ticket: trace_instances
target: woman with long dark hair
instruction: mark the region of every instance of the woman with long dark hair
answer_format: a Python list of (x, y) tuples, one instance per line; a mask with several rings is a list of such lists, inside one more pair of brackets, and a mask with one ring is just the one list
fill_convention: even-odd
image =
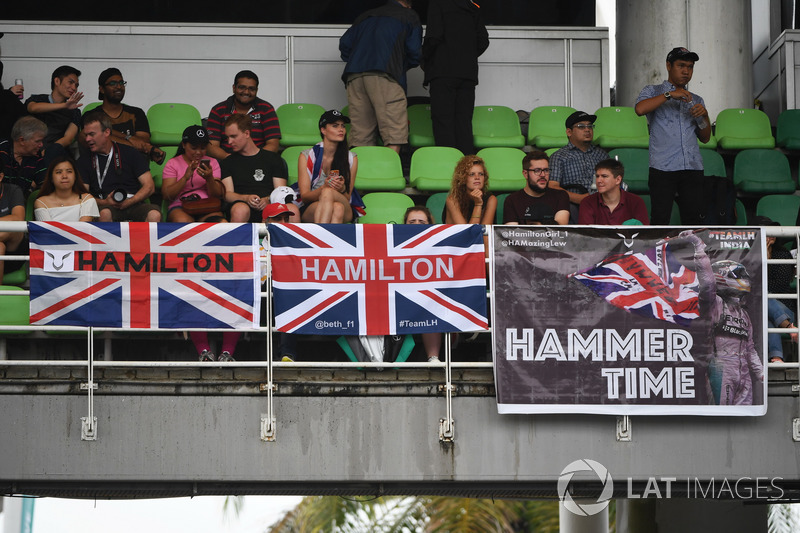
[(336, 110), (328, 110), (319, 119), (319, 125), (322, 141), (310, 149), (301, 153), (298, 162), (298, 187), (302, 204), (301, 211), (302, 222), (327, 223), (336, 223), (351, 222), (354, 217), (351, 200), (355, 185), (357, 166), (357, 158), (348, 148), (345, 126), (351, 120)]
[(96, 201), (92, 195), (88, 193), (74, 162), (68, 155), (62, 155), (54, 159), (49, 166), (37, 198), (34, 203), (34, 211), (35, 219), (39, 221), (88, 222), (94, 221), (100, 215)]

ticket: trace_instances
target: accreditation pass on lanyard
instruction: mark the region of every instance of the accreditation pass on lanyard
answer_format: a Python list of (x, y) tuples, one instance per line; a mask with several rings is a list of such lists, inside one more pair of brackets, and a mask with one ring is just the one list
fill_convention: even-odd
[(94, 165), (95, 169), (100, 190), (102, 191), (104, 181), (108, 170), (111, 165), (114, 158), (114, 148), (113, 143), (111, 149), (107, 157), (105, 167), (101, 176), (99, 166), (99, 156), (95, 154), (94, 157)]

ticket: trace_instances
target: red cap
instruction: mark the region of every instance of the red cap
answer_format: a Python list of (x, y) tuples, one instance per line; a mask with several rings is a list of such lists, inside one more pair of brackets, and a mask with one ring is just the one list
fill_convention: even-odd
[(275, 217), (285, 213), (291, 213), (287, 205), (283, 203), (273, 203), (267, 205), (264, 209), (262, 213), (262, 220), (269, 218)]

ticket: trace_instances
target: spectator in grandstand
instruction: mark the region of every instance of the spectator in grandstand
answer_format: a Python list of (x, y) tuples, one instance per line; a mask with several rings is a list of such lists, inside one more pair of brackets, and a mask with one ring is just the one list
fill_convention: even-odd
[(51, 94), (44, 94), (32, 95), (26, 102), (27, 111), (43, 121), (49, 128), (44, 140), (44, 156), (47, 163), (70, 147), (79, 131), (81, 119), (81, 114), (79, 109), (82, 105), (83, 92), (78, 92), (80, 71), (70, 66), (64, 65), (57, 68), (51, 75)]
[(153, 193), (155, 189), (148, 162), (144, 155), (131, 146), (116, 143), (111, 138), (111, 121), (106, 114), (98, 110), (92, 110), (83, 117), (83, 132), (88, 151), (83, 153), (78, 162), (79, 173), (86, 178), (89, 191), (95, 196), (100, 212), (100, 222), (138, 221), (161, 222), (161, 215), (159, 206), (145, 202)]
[[(797, 300), (781, 300), (768, 298), (768, 327), (795, 328), (794, 322), (796, 318), (795, 311), (797, 304)], [(796, 291), (790, 286), (794, 275), (794, 266), (787, 264), (772, 264), (767, 266), (767, 281), (768, 293), (779, 294), (791, 294)], [(768, 358), (770, 362), (784, 362), (784, 355), (780, 333), (768, 333)], [(793, 259), (792, 255), (784, 246), (776, 245), (777, 238), (773, 236), (766, 236), (766, 254), (768, 259)], [(752, 224), (761, 227), (780, 226), (780, 224), (765, 216), (756, 216)], [(791, 333), (790, 337), (793, 342), (798, 342), (798, 333)]]
[[(429, 363), (440, 362), (439, 355), (441, 350), (442, 340), (442, 333), (422, 333), (421, 335), (426, 356)], [(404, 224), (422, 224), (429, 225), (435, 223), (433, 215), (427, 207), (421, 206), (414, 206), (407, 209), (404, 218)]]
[(522, 170), (526, 183), (523, 189), (509, 194), (504, 203), (503, 224), (515, 225), (520, 224), (524, 225), (535, 224), (540, 225), (567, 224), (569, 220), (569, 197), (566, 191), (548, 187), (550, 170), (549, 163), (549, 157), (542, 151), (534, 150), (525, 155), (522, 161)]
[(677, 192), (682, 224), (689, 225), (702, 225), (706, 206), (698, 185), (704, 181), (703, 164), (697, 141), (707, 142), (711, 134), (711, 127), (704, 101), (699, 95), (689, 92), (687, 85), (692, 78), (694, 65), (699, 58), (697, 54), (679, 46), (670, 51), (666, 59), (668, 79), (658, 85), (647, 85), (639, 94), (635, 108), (637, 115), (647, 115), (650, 129), (650, 159), (649, 182), (652, 221), (656, 226), (669, 224), (673, 200)]
[(472, 118), (475, 96), (475, 88), (478, 83), (478, 58), (489, 46), (488, 33), (481, 19), (478, 3), (468, 0), (431, 0), (428, 9), (426, 32), (422, 49), (422, 66), (425, 73), (424, 86), (430, 84), (431, 114), (436, 145), (454, 147), (466, 154), (473, 152), (473, 141)]
[(333, 223), (351, 222), (356, 217), (351, 205), (358, 194), (354, 194), (358, 161), (356, 155), (348, 150), (345, 124), (351, 120), (336, 110), (328, 110), (320, 117), (319, 124), (322, 141), (310, 149), (302, 152), (298, 162), (298, 186), (300, 195), (302, 222)]
[(259, 82), (258, 76), (250, 70), (244, 70), (237, 73), (234, 79), (233, 90), (233, 95), (226, 100), (215, 105), (209, 113), (207, 125), (210, 137), (210, 144), (208, 148), (208, 154), (220, 160), (229, 157), (235, 150), (227, 137), (225, 130), (226, 122), (231, 115), (238, 114), (247, 114), (251, 119), (250, 137), (258, 148), (278, 153), (279, 147), (279, 142), (281, 135), (278, 118), (274, 108), (270, 103), (257, 97)]
[(38, 188), (44, 179), (47, 167), (41, 152), (44, 139), (48, 129), (46, 124), (32, 116), (26, 116), (19, 119), (13, 126), (10, 139), (0, 142), (0, 160), (5, 170), (5, 182), (19, 187), (26, 198), (33, 190)]
[(650, 224), (646, 206), (639, 196), (621, 189), (621, 185), (624, 175), (624, 168), (621, 162), (615, 159), (606, 159), (596, 164), (595, 169), (597, 192), (586, 196), (580, 203), (578, 224), (610, 225), (620, 225), (629, 220), (636, 220), (645, 225)]
[(346, 85), (350, 117), (352, 121), (351, 132), (351, 146), (375, 145), (377, 133), (386, 145), (399, 153), (401, 146), (408, 142), (407, 91), (406, 71), (419, 65), (421, 51), (422, 28), (419, 16), (412, 8), (412, 0), (389, 0), (384, 5), (367, 11), (360, 15), (340, 39), (339, 46), (342, 60), (347, 62), (342, 78)]
[(182, 134), (182, 142), (178, 149), (176, 156), (168, 161), (163, 170), (161, 191), (165, 200), (169, 202), (167, 220), (171, 222), (217, 222), (226, 221), (222, 211), (222, 201), (225, 191), (220, 179), (221, 173), (220, 166), (216, 159), (206, 157), (206, 150), (209, 143), (207, 130), (201, 126), (188, 126)]
[(497, 199), (489, 190), (489, 177), (484, 160), (475, 155), (466, 155), (461, 158), (456, 165), (451, 183), (451, 187), (445, 203), (445, 207), (442, 217), (443, 223), (450, 224), (479, 224), (488, 225), (493, 224), (497, 206)]
[[(279, 332), (279, 342), (278, 349), (273, 351), (273, 360), (285, 362), (294, 362), (297, 358), (297, 335), (283, 332)], [(293, 212), (286, 203), (279, 202), (269, 203), (264, 209), (262, 216), (265, 224), (284, 224), (289, 222)], [(262, 262), (261, 281), (264, 284), (267, 280), (267, 267), (266, 262)], [(262, 259), (266, 257), (266, 251), (263, 240), (260, 249)], [(262, 312), (266, 312), (262, 307)]]
[[(0, 221), (25, 221), (25, 200), (22, 192), (17, 186), (4, 182), (4, 169), (0, 164)], [(7, 253), (17, 251), (24, 238), (24, 233), (20, 232), (16, 232), (0, 231), (0, 255), (6, 255)], [(0, 260), (0, 286), (3, 281), (5, 262)]]
[(595, 165), (599, 162), (608, 158), (607, 152), (601, 148), (592, 144), (594, 128), (594, 123), (597, 117), (581, 111), (576, 111), (567, 118), (565, 122), (568, 144), (555, 152), (550, 159), (550, 166), (551, 172), (548, 186), (555, 189), (562, 189), (567, 192), (570, 202), (570, 223), (577, 223), (579, 207), (582, 201), (592, 192), (595, 176)]
[(100, 110), (110, 118), (112, 126), (112, 140), (118, 143), (132, 146), (141, 152), (151, 160), (159, 164), (163, 163), (166, 153), (150, 143), (150, 128), (145, 112), (140, 108), (127, 105), (121, 102), (125, 96), (127, 84), (118, 68), (112, 67), (102, 71), (98, 78), (98, 97), (102, 104), (96, 108)]
[(34, 203), (34, 213), (36, 221), (87, 222), (93, 221), (100, 215), (96, 201), (92, 195), (86, 192), (86, 187), (79, 174), (74, 161), (68, 155), (63, 155), (54, 159), (49, 166), (38, 196)]
[[(23, 85), (17, 84), (7, 89), (3, 89), (2, 83), (0, 83), (0, 140), (10, 139), (12, 127), (17, 120), (27, 114), (25, 106), (22, 101), (24, 89)], [(0, 60), (0, 80), (2, 80), (3, 70), (3, 64)]]
[[(256, 223), (261, 222), (263, 209), (270, 203), (270, 195), (274, 188), (287, 185), (288, 173), (284, 161), (275, 152), (258, 148), (252, 137), (252, 122), (249, 115), (237, 113), (230, 116), (225, 122), (224, 131), (234, 153), (221, 162), (221, 170), (222, 182), (225, 187), (225, 201), (229, 203), (229, 221), (234, 222), (247, 222)], [(293, 212), (299, 217), (299, 209), (292, 204)]]

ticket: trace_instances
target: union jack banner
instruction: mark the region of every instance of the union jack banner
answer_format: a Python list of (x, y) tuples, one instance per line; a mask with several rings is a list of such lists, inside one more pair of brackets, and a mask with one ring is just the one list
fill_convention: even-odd
[(486, 305), (485, 255), (481, 228), (477, 225), (418, 225), (270, 224), (269, 231), (276, 328), (283, 332), (331, 335), (395, 335), (426, 332), (476, 331), (487, 329)]
[(259, 324), (259, 300), (257, 227), (251, 224), (89, 223), (32, 222), (28, 225), (30, 237), (30, 270), (31, 324), (161, 329), (207, 328), (212, 329), (257, 328)]
[(614, 306), (632, 313), (673, 323), (685, 327), (693, 320), (699, 317), (699, 286), (696, 273), (682, 265), (676, 258), (668, 242), (663, 242), (644, 252), (611, 255), (595, 266), (585, 271), (571, 274), (570, 277), (580, 282)]

